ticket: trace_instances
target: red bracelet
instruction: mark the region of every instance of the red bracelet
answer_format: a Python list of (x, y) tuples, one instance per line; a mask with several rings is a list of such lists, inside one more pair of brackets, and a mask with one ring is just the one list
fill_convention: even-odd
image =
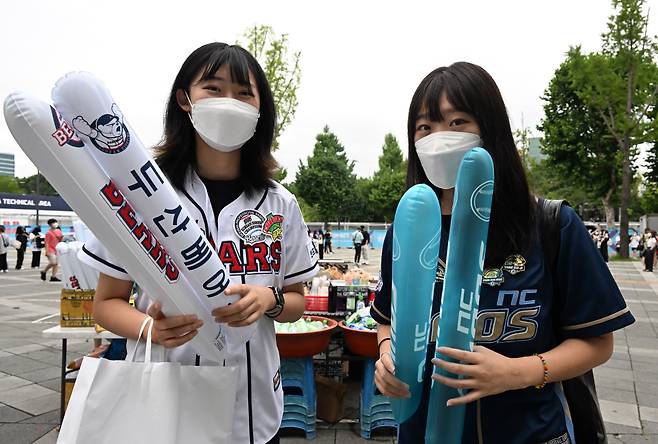
[(543, 367), (543, 379), (542, 383), (534, 386), (537, 389), (541, 389), (545, 387), (548, 381), (549, 371), (548, 367), (547, 362), (543, 356), (544, 355), (538, 354), (534, 354), (541, 360)]

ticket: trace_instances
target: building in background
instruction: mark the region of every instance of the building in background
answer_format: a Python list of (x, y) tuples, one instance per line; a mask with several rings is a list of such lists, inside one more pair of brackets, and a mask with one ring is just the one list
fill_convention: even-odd
[(14, 154), (6, 153), (0, 153), (0, 176), (8, 176), (15, 177), (15, 161)]

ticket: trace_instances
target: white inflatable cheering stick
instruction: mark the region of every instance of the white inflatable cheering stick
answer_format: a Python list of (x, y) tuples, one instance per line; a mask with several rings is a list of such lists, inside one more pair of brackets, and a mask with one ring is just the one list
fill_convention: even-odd
[[(220, 328), (202, 302), (193, 296), (193, 290), (164, 251), (166, 269), (162, 271), (151, 255), (156, 242), (149, 230), (142, 230), (140, 238), (123, 223), (119, 213), (125, 212), (133, 214), (131, 205), (118, 193), (125, 203), (119, 210), (109, 206), (102, 193), (111, 183), (106, 175), (89, 155), (88, 150), (69, 125), (54, 108), (40, 100), (22, 93), (12, 93), (4, 102), (4, 116), (11, 133), (24, 152), (81, 218), (93, 231), (119, 263), (129, 270), (131, 275), (148, 294), (157, 295), (162, 302), (164, 312), (169, 315), (196, 313), (205, 323), (191, 342), (197, 352), (210, 360), (221, 362), (226, 358), (222, 343), (218, 342)], [(142, 225), (138, 215), (133, 215), (137, 220), (138, 226)]]
[[(116, 189), (104, 194), (108, 204), (117, 208), (121, 207), (119, 193), (124, 196), (142, 218), (146, 226), (158, 239), (189, 282), (196, 295), (210, 311), (239, 300), (239, 296), (225, 297), (224, 290), (230, 285), (230, 275), (204, 233), (192, 218), (172, 186), (123, 116), (106, 87), (93, 75), (83, 72), (74, 72), (66, 75), (57, 82), (52, 92), (55, 107), (67, 120), (71, 121), (96, 161), (110, 178)], [(257, 325), (253, 324), (247, 327), (224, 329), (230, 332), (232, 345), (240, 345), (249, 340)], [(123, 219), (130, 225), (138, 227), (131, 214)], [(164, 254), (160, 254), (160, 263), (164, 268)], [(154, 299), (160, 298), (158, 294), (150, 294)]]

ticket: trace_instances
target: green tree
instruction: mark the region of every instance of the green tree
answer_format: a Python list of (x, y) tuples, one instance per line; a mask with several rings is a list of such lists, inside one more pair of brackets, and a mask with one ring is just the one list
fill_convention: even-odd
[(658, 44), (656, 38), (648, 35), (648, 14), (644, 13), (645, 0), (613, 0), (612, 4), (616, 13), (609, 18), (607, 31), (603, 35), (603, 45), (601, 53), (582, 54), (579, 47), (572, 49), (571, 55), (574, 60), (574, 67), (571, 78), (578, 95), (591, 111), (597, 114), (604, 123), (608, 132), (620, 150), (619, 161), (621, 168), (620, 219), (621, 240), (620, 245), (620, 255), (626, 258), (628, 254), (628, 209), (631, 202), (631, 191), (634, 173), (633, 163), (637, 156), (637, 145), (655, 140), (655, 119), (650, 119), (651, 107), (655, 105), (655, 101), (658, 90), (658, 67), (655, 62), (658, 51)]
[[(290, 53), (288, 45), (288, 34), (277, 35), (269, 25), (254, 25), (245, 32), (243, 36), (246, 40), (246, 48), (259, 62), (265, 73), (273, 95), (277, 111), (277, 117), (272, 148), (275, 152), (279, 147), (279, 137), (290, 123), (294, 117), (298, 104), (297, 92), (301, 79), (301, 51)], [(286, 169), (281, 169), (276, 180), (283, 181), (287, 175)]]
[(528, 173), (531, 166), (529, 151), (530, 151), (530, 136), (531, 138), (530, 128), (527, 128), (522, 122), (522, 127), (514, 131), (513, 135), (517, 149), (526, 173)]
[(537, 162), (536, 160), (529, 159), (528, 178), (531, 190), (538, 195), (550, 199), (566, 199), (582, 218), (588, 220), (598, 220), (605, 218), (605, 214), (600, 205), (592, 204), (599, 200), (599, 195), (583, 186), (583, 181), (571, 180), (565, 180), (565, 178), (548, 158)]
[(369, 203), (369, 196), (371, 195), (372, 183), (372, 179), (368, 178), (358, 177), (353, 188), (345, 198), (344, 211), (338, 220), (343, 221), (368, 222), (376, 220), (376, 217), (372, 207)]
[(641, 208), (644, 214), (654, 213), (658, 213), (658, 185), (654, 182), (648, 182), (639, 199)]
[(537, 190), (545, 193), (546, 197), (557, 198), (566, 198), (573, 205), (602, 200), (606, 220), (609, 227), (614, 225), (614, 202), (620, 181), (619, 158), (619, 147), (610, 136), (603, 119), (580, 98), (572, 82), (575, 55), (573, 51), (568, 53), (567, 58), (556, 71), (543, 97), (545, 115), (538, 129), (543, 132), (542, 151), (547, 157), (541, 164), (540, 169), (529, 173)]
[(316, 141), (312, 155), (307, 157), (307, 165), (303, 164), (301, 160), (296, 176), (294, 187), (299, 197), (316, 212), (317, 216), (321, 218), (321, 222), (328, 222), (332, 220), (346, 220), (345, 215), (350, 212), (350, 203), (355, 191), (357, 180), (353, 171), (354, 167), (354, 162), (348, 160), (344, 148), (340, 143), (336, 135), (329, 131), (329, 127), (325, 126), (323, 132), (316, 136)]
[(22, 189), (15, 177), (11, 176), (0, 176), (0, 192), (7, 193), (18, 194), (22, 193)]
[(372, 215), (374, 220), (389, 222), (393, 220), (396, 208), (398, 203), (406, 189), (405, 179), (406, 177), (406, 162), (403, 157), (398, 141), (393, 134), (388, 133), (385, 137), (382, 153), (379, 158), (379, 170), (374, 174), (370, 188), (368, 198), (369, 206), (374, 214)]
[(33, 175), (28, 177), (20, 178), (16, 179), (21, 189), (24, 194), (30, 194), (51, 195), (55, 196), (60, 195), (51, 184), (47, 180), (43, 175), (39, 175), (39, 188), (37, 193), (37, 175)]

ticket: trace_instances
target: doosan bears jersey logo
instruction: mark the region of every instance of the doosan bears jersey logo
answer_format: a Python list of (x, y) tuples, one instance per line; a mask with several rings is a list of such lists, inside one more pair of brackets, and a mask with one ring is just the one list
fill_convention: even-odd
[(281, 241), (283, 234), (283, 227), (284, 217), (279, 214), (275, 214), (271, 212), (264, 216), (259, 211), (251, 210), (245, 210), (238, 214), (235, 220), (234, 226), (236, 234), (248, 244), (252, 245), (262, 241), (269, 237), (274, 241)]
[(78, 148), (84, 147), (84, 143), (78, 138), (70, 124), (66, 121), (56, 109), (51, 106), (50, 108), (53, 120), (55, 131), (52, 136), (58, 143), (60, 147), (66, 144), (73, 147)]
[(103, 114), (96, 119), (90, 124), (81, 115), (74, 118), (72, 122), (76, 131), (89, 137), (93, 145), (101, 151), (107, 154), (117, 154), (125, 150), (130, 142), (130, 135), (123, 121), (123, 115), (116, 104), (112, 104), (111, 110), (111, 114)]
[(254, 244), (263, 241), (265, 238), (265, 234), (263, 231), (263, 225), (266, 220), (264, 216), (259, 211), (248, 209), (250, 210), (245, 210), (238, 214), (235, 220), (234, 226), (236, 234), (248, 244)]

